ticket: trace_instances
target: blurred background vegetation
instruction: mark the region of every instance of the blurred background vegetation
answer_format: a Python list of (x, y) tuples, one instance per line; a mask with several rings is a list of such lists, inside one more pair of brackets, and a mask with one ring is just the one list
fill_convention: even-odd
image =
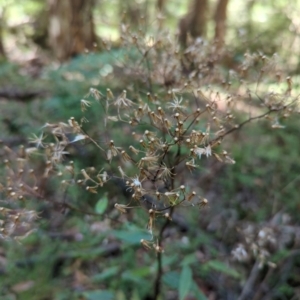
[[(126, 73), (126, 64), (133, 65), (140, 54), (122, 42), (122, 26), (129, 26), (134, 30), (143, 30), (148, 38), (166, 30), (178, 38), (178, 50), (189, 46), (189, 40), (200, 37), (206, 41), (214, 41), (217, 48), (226, 50), (221, 62), (219, 72), (229, 74), (240, 64), (244, 63), (249, 53), (271, 57), (275, 54), (282, 68), (278, 77), (292, 77), (294, 96), (299, 95), (300, 51), (300, 1), (244, 0), (192, 0), (188, 1), (170, 0), (47, 0), (0, 0), (0, 137), (2, 144), (14, 149), (27, 144), (32, 133), (39, 134), (44, 123), (65, 122), (72, 116), (81, 119), (80, 101), (93, 86), (105, 94), (108, 87), (117, 93), (125, 89), (135, 92), (136, 86), (147, 93), (149, 86)], [(267, 120), (256, 122), (229, 137), (227, 141), (236, 164), (224, 165), (217, 162), (206, 162), (192, 179), (201, 189), (204, 197), (209, 199), (209, 207), (202, 210), (181, 208), (177, 213), (167, 235), (163, 261), (162, 294), (159, 299), (300, 299), (300, 204), (299, 200), (300, 172), (300, 124), (297, 115), (281, 120), (285, 128), (273, 130)], [(0, 299), (117, 299), (151, 299), (157, 265), (155, 253), (141, 248), (140, 239), (145, 237), (144, 215), (135, 214), (120, 222), (105, 217), (107, 198), (127, 196), (114, 187), (95, 195), (73, 190), (66, 195), (60, 191), (58, 182), (52, 181), (43, 187), (45, 194), (62, 201), (67, 198), (77, 210), (63, 210), (53, 204), (35, 200), (25, 205), (40, 212), (38, 229), (19, 243), (13, 240), (0, 240)], [(268, 263), (259, 269), (253, 257), (239, 261), (233, 258), (232, 250), (250, 246), (263, 235), (269, 237)], [(71, 157), (78, 168), (94, 165), (103, 165), (94, 149), (85, 147), (78, 150), (80, 158)], [(262, 85), (271, 90), (279, 85), (273, 77), (266, 77)], [(114, 134), (125, 146), (128, 142), (122, 128), (114, 128)], [(90, 112), (89, 119), (91, 124), (103, 117), (100, 109)], [(250, 71), (246, 80), (255, 85), (258, 77)], [(157, 83), (151, 92), (155, 93), (169, 86)], [(85, 211), (101, 213), (103, 217), (88, 215)], [(90, 132), (98, 132), (98, 126), (90, 125)], [(32, 167), (39, 169), (40, 162), (36, 158)], [(5, 150), (0, 150), (1, 159), (5, 159)]]

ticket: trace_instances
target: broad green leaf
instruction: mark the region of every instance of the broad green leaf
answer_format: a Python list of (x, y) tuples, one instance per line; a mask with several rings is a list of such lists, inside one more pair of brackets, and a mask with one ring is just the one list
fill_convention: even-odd
[(207, 300), (207, 298), (199, 288), (196, 282), (194, 281), (193, 280), (192, 289), (193, 293), (197, 300)]
[(185, 256), (181, 263), (181, 266), (189, 265), (194, 263), (197, 262), (197, 258), (196, 258), (195, 254), (192, 254)]
[(121, 277), (123, 281), (124, 280), (128, 281), (133, 282), (138, 285), (143, 286), (147, 285), (147, 280), (146, 280), (137, 274), (128, 270), (128, 271), (123, 272)]
[(97, 203), (96, 202), (95, 211), (99, 214), (103, 214), (107, 208), (108, 204), (108, 200), (106, 196), (105, 196), (100, 199), (99, 199)]
[(162, 259), (162, 263), (163, 267), (165, 267), (172, 264), (177, 262), (178, 260), (178, 256), (176, 253), (175, 255), (169, 256), (164, 255)]
[(175, 272), (171, 271), (173, 272), (169, 272), (163, 275), (163, 279), (162, 277), (163, 282), (171, 288), (173, 289), (177, 289), (179, 285), (180, 278), (180, 274), (179, 272)]
[(220, 261), (216, 260), (212, 260), (208, 262), (204, 265), (204, 268), (211, 269), (218, 271), (235, 278), (239, 278), (240, 276), (240, 275), (235, 269), (231, 268), (226, 264)]
[(131, 273), (137, 276), (141, 277), (145, 277), (149, 275), (151, 271), (151, 268), (147, 266), (139, 268), (137, 268), (132, 270)]
[(114, 235), (114, 236), (130, 244), (140, 244), (140, 240), (143, 239), (147, 240), (152, 238), (151, 237), (151, 236), (147, 231), (143, 230), (126, 231), (124, 230), (116, 230), (111, 233)]
[(98, 299), (105, 300), (113, 300), (114, 298), (114, 294), (112, 292), (105, 290), (95, 290), (93, 291), (87, 291), (83, 293), (83, 296), (88, 300), (100, 300)]
[(97, 282), (105, 280), (110, 278), (117, 274), (119, 271), (119, 267), (115, 266), (113, 267), (111, 267), (105, 270), (99, 274), (96, 275), (92, 277), (92, 281), (95, 282)]
[(188, 266), (184, 266), (182, 269), (180, 276), (178, 292), (179, 292), (179, 299), (182, 300), (184, 299), (190, 290), (192, 283), (192, 271), (190, 267)]

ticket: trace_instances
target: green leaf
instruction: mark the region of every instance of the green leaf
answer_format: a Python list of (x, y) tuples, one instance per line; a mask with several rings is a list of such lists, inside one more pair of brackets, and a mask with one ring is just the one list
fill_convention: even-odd
[(122, 280), (132, 282), (140, 286), (144, 286), (147, 285), (148, 280), (146, 280), (137, 274), (129, 270), (124, 272), (123, 272), (121, 276)]
[(98, 214), (103, 214), (107, 208), (108, 204), (108, 200), (106, 196), (103, 197), (96, 203), (95, 210)]
[(147, 266), (143, 267), (134, 269), (131, 271), (132, 273), (133, 274), (140, 277), (144, 277), (148, 276), (151, 272), (151, 268)]
[(151, 238), (151, 236), (148, 231), (142, 230), (127, 231), (123, 230), (116, 230), (111, 233), (117, 238), (123, 240), (123, 241), (133, 245), (136, 244), (140, 244), (140, 240), (143, 239), (147, 240)]
[(83, 296), (88, 300), (100, 300), (98, 299), (105, 300), (113, 300), (114, 298), (114, 294), (112, 292), (105, 290), (95, 290), (93, 291), (87, 291), (83, 293)]
[(108, 279), (116, 275), (119, 271), (119, 267), (115, 266), (113, 267), (111, 267), (105, 270), (99, 274), (96, 275), (92, 277), (92, 281), (95, 282), (100, 282), (104, 280)]
[(179, 290), (178, 288), (179, 294), (179, 299), (182, 300), (184, 299), (190, 290), (192, 283), (192, 271), (190, 267), (188, 266), (184, 266), (181, 272), (180, 276), (179, 285)]
[(189, 265), (197, 262), (197, 258), (196, 258), (195, 254), (189, 254), (191, 255), (186, 255), (180, 264), (181, 264), (181, 266)]
[(197, 300), (207, 300), (207, 298), (199, 288), (196, 282), (194, 281), (193, 280), (192, 290)]
[(171, 288), (173, 289), (177, 289), (179, 285), (180, 275), (178, 272), (172, 272), (174, 271), (170, 272), (169, 272), (163, 275), (163, 282)]
[(239, 278), (240, 276), (240, 275), (235, 269), (231, 268), (226, 264), (220, 261), (216, 260), (212, 260), (210, 261), (204, 265), (204, 268), (211, 269), (221, 272), (227, 275), (235, 278)]
[(163, 267), (165, 267), (177, 262), (178, 262), (178, 255), (176, 254), (174, 255), (168, 256), (164, 255), (162, 259), (162, 263)]

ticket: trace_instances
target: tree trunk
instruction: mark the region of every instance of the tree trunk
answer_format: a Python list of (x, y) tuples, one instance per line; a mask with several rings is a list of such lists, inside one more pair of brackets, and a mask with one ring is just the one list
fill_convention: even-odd
[(215, 39), (217, 47), (217, 49), (219, 49), (223, 46), (225, 38), (226, 28), (227, 8), (227, 7), (229, 0), (219, 0), (217, 5), (214, 20), (215, 18)]
[(2, 9), (0, 9), (0, 59), (5, 57), (5, 52), (3, 44), (3, 29), (4, 23), (3, 25), (4, 19), (4, 8)]
[(165, 8), (165, 4), (166, 0), (157, 0), (156, 5), (157, 8), (159, 12), (163, 12)]
[(48, 0), (49, 8), (49, 42), (54, 54), (56, 58), (62, 61), (82, 53), (86, 50), (91, 50), (96, 40), (95, 32), (92, 13), (92, 9), (94, 5), (94, 0)]
[(208, 0), (194, 0), (192, 4), (188, 13), (180, 20), (179, 27), (179, 38), (180, 44), (184, 47), (186, 47), (188, 34), (189, 34), (194, 38), (200, 37), (206, 35), (206, 29), (208, 5)]
[[(119, 6), (121, 9), (120, 16), (121, 14), (123, 18), (122, 20), (125, 24), (130, 26), (131, 29), (137, 30), (139, 27), (141, 19), (140, 18), (143, 14), (141, 9), (141, 5), (131, 0), (122, 0)], [(125, 16), (124, 12), (126, 12)], [(146, 17), (145, 14), (144, 17)]]
[(5, 57), (5, 53), (3, 43), (2, 30), (1, 23), (0, 26), (0, 58)]

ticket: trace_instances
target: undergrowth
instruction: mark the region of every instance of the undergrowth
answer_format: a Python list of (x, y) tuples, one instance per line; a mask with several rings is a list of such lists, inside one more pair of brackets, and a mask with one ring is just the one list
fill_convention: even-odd
[[(24, 146), (15, 148), (3, 145), (1, 150), (4, 166), (1, 176), (0, 234), (2, 239), (20, 241), (30, 249), (30, 243), (43, 247), (44, 232), (55, 235), (42, 221), (52, 209), (59, 225), (64, 222), (64, 213), (76, 216), (76, 226), (81, 227), (81, 233), (71, 234), (69, 238), (77, 240), (77, 249), (71, 249), (67, 243), (62, 245), (58, 254), (56, 250), (61, 241), (45, 241), (50, 247), (40, 255), (51, 257), (46, 268), (48, 273), (40, 279), (40, 293), (48, 294), (47, 279), (61, 275), (68, 280), (73, 269), (86, 267), (86, 274), (79, 270), (73, 284), (84, 292), (74, 292), (73, 296), (94, 299), (101, 297), (120, 299), (129, 295), (151, 299), (162, 297), (164, 284), (178, 291), (180, 299), (192, 292), (197, 299), (206, 299), (202, 281), (210, 274), (224, 278), (233, 286), (236, 279), (248, 283), (247, 277), (233, 267), (234, 260), (245, 264), (253, 262), (255, 271), (269, 268), (270, 273), (277, 265), (272, 260), (272, 254), (285, 249), (289, 243), (277, 237), (271, 222), (262, 227), (244, 223), (236, 227), (237, 233), (232, 237), (233, 229), (246, 213), (251, 221), (260, 221), (273, 218), (280, 211), (277, 231), (284, 236), (290, 212), (298, 207), (294, 201), (285, 206), (280, 199), (283, 191), (290, 197), (288, 187), (300, 167), (293, 164), (291, 174), (277, 191), (270, 190), (270, 186), (277, 186), (280, 177), (267, 175), (279, 173), (285, 168), (290, 169), (288, 156), (298, 157), (296, 151), (289, 151), (287, 156), (281, 153), (287, 141), (286, 132), (290, 130), (293, 137), (296, 130), (287, 121), (299, 112), (298, 96), (293, 90), (292, 78), (287, 75), (277, 55), (268, 57), (261, 53), (246, 53), (240, 64), (227, 71), (222, 64), (227, 50), (217, 50), (214, 44), (201, 39), (196, 40), (185, 49), (180, 49), (174, 37), (165, 32), (150, 37), (141, 31), (131, 32), (128, 27), (122, 26), (122, 54), (117, 57), (106, 40), (107, 57), (113, 57), (100, 66), (100, 77), (90, 71), (95, 67), (89, 63), (56, 71), (48, 76), (58, 76), (62, 79), (57, 84), (57, 101), (64, 101), (64, 96), (71, 95), (72, 101), (66, 100), (65, 108), (73, 113), (74, 97), (83, 114), (71, 114), (66, 120), (57, 121), (50, 115), (38, 133), (33, 135)], [(46, 259), (37, 255), (31, 260), (11, 265), (8, 271), (23, 276), (17, 269), (34, 270), (28, 284), (42, 272), (35, 262)], [(251, 122), (256, 122), (253, 133), (261, 138), (252, 140), (260, 145), (240, 148), (244, 143), (243, 128)], [(228, 239), (228, 251), (216, 250), (209, 232), (222, 239)], [(72, 296), (63, 293), (63, 286), (57, 286), (57, 295), (61, 300)], [(116, 267), (114, 256), (122, 251), (124, 263)], [(216, 220), (209, 220), (209, 208), (220, 211)], [(215, 200), (222, 195), (233, 199), (223, 204)], [(98, 282), (117, 293), (98, 290)], [(195, 241), (188, 235), (182, 235), (186, 230), (196, 235)], [(139, 267), (132, 259), (136, 250), (139, 261)], [(96, 276), (90, 261), (92, 257), (96, 262)], [(174, 249), (181, 249), (180, 264)], [(58, 108), (53, 100), (47, 104), (51, 113), (51, 106)], [(270, 197), (254, 199), (260, 192)], [(125, 246), (123, 250), (115, 239), (123, 240)], [(117, 281), (110, 282), (110, 278), (122, 274)], [(189, 254), (192, 243), (197, 254)], [(79, 95), (82, 87), (86, 87), (86, 94)], [(231, 258), (221, 260), (219, 251), (224, 255)], [(118, 78), (122, 78), (122, 88), (118, 88)], [(277, 87), (270, 91), (269, 84), (275, 83)], [(217, 292), (223, 296), (225, 291), (220, 287)], [(270, 165), (268, 161), (278, 160), (278, 164)], [(199, 223), (205, 224), (204, 229), (198, 230)], [(190, 215), (195, 215), (195, 221), (189, 221)], [(284, 130), (285, 134), (279, 135), (277, 130)], [(68, 224), (71, 232), (75, 224)], [(13, 258), (19, 253), (10, 252)], [(78, 222), (78, 213), (83, 215)], [(210, 184), (216, 179), (217, 185)]]

